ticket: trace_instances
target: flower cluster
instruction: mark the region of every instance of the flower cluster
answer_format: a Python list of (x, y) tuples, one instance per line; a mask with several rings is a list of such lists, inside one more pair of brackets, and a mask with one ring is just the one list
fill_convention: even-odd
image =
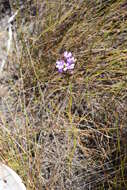
[(70, 71), (74, 69), (75, 64), (76, 60), (72, 55), (72, 53), (70, 52), (65, 51), (63, 55), (63, 59), (62, 57), (60, 61), (59, 59), (56, 63), (56, 67), (60, 73), (65, 72), (68, 70)]

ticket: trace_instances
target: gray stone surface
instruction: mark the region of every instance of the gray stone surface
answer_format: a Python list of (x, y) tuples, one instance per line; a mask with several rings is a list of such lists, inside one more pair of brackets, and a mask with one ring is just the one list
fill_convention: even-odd
[[(5, 61), (6, 59), (4, 68), (2, 72), (0, 72), (0, 113), (5, 116), (3, 117), (9, 118), (10, 116), (7, 104), (4, 102), (8, 101), (8, 106), (9, 104), (10, 109), (13, 109), (13, 102), (16, 100), (12, 97), (11, 99), (10, 96), (10, 91), (9, 89), (11, 88), (10, 83), (11, 80), (12, 82), (12, 77), (13, 75), (10, 68), (12, 67), (11, 64), (11, 51), (13, 46), (12, 45), (11, 49), (9, 52), (9, 56), (7, 53), (7, 45), (9, 37), (8, 28), (8, 21), (10, 17), (11, 13), (10, 7), (9, 5), (9, 1), (7, 0), (0, 0), (0, 69), (3, 61), (4, 59)], [(1, 120), (0, 123), (1, 125)], [(11, 44), (13, 45), (13, 43)]]

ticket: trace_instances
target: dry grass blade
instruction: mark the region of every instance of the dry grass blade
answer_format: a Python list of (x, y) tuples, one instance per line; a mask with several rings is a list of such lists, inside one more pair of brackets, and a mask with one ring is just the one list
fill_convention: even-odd
[[(127, 109), (126, 105), (127, 101), (127, 60), (127, 31), (126, 27), (127, 21), (127, 16), (126, 12), (127, 4), (125, 0), (91, 1), (67, 1), (63, 0), (53, 1), (27, 1), (17, 16), (16, 22), (17, 32), (17, 36), (20, 54), (15, 51), (15, 56), (12, 57), (12, 61), (18, 65), (18, 70), (14, 71), (18, 79), (9, 81), (9, 94), (5, 97), (1, 99), (1, 108), (5, 108), (0, 113), (0, 124), (1, 160), (6, 160), (14, 169), (18, 170), (28, 189), (43, 190), (60, 190), (115, 189), (127, 188), (127, 166), (127, 142), (126, 138), (127, 132), (126, 126), (127, 120)], [(76, 66), (72, 75), (59, 74), (55, 67), (56, 61), (65, 50), (72, 51), (77, 60)], [(19, 4), (12, 4), (12, 9), (17, 10)], [(26, 21), (22, 20), (23, 16)]]

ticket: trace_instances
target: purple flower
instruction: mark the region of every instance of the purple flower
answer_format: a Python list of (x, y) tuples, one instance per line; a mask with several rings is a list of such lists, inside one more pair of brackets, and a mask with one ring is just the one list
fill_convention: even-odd
[(66, 66), (66, 70), (73, 70), (75, 65), (76, 64), (71, 64), (67, 63)]
[(65, 51), (64, 53), (64, 57), (67, 59), (72, 57), (72, 53), (70, 52)]
[(64, 67), (65, 63), (64, 60), (59, 60), (61, 61), (57, 61), (56, 64), (56, 69), (57, 67), (59, 72), (63, 72)]
[(63, 55), (65, 57), (62, 59), (57, 61), (56, 64), (56, 68), (58, 68), (58, 70), (60, 73), (65, 72), (68, 70), (69, 70), (69, 71), (74, 69), (75, 64), (76, 60), (72, 55), (72, 53), (70, 52), (65, 51)]
[(70, 57), (67, 59), (67, 63), (70, 64), (74, 64), (76, 61), (77, 60), (73, 58), (75, 57)]

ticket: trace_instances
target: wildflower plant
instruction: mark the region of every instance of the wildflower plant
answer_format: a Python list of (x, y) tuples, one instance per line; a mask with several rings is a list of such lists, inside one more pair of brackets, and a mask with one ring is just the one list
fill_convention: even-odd
[(63, 54), (63, 55), (60, 60), (57, 60), (56, 63), (56, 67), (58, 70), (58, 72), (63, 73), (63, 72), (72, 71), (74, 69), (76, 60), (73, 56), (71, 52), (69, 52), (65, 51)]

